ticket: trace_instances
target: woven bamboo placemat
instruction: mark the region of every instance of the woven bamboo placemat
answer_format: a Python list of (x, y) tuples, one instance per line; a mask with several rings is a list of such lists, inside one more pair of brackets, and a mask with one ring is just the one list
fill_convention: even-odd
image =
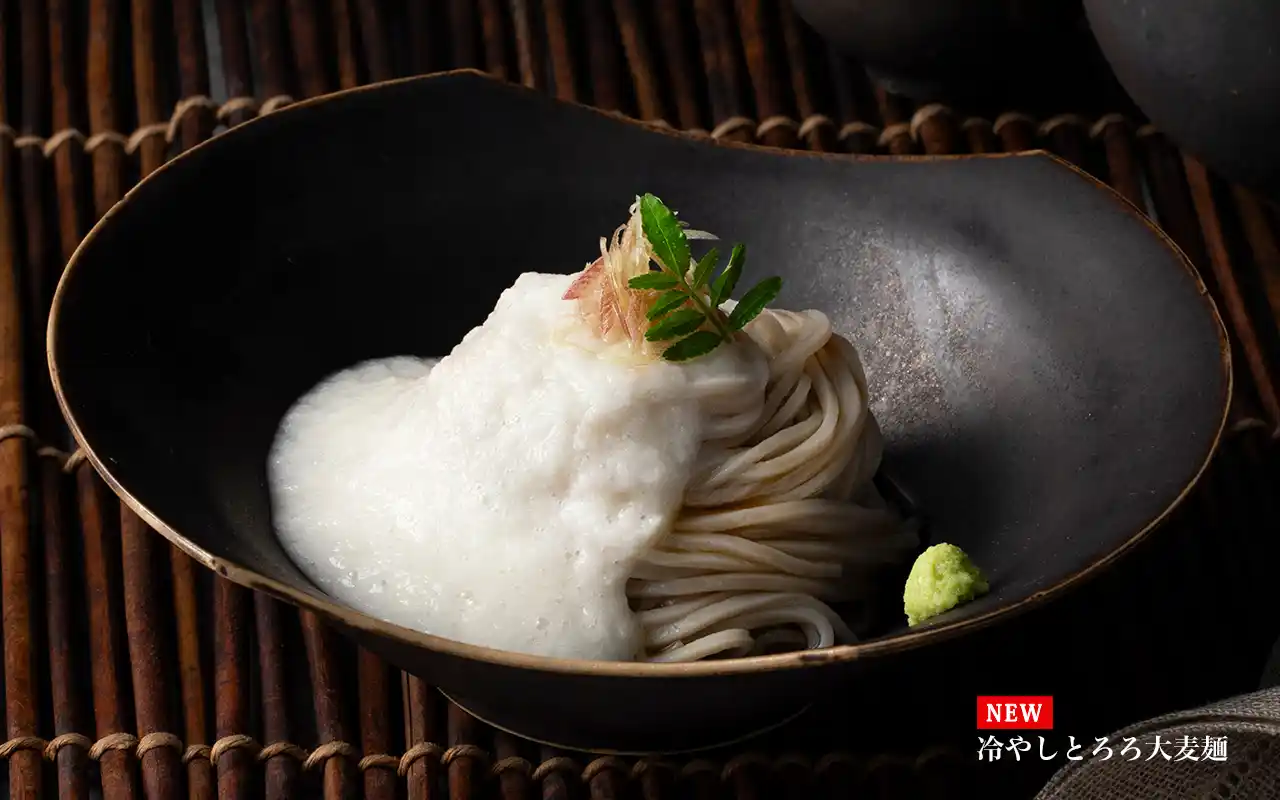
[[(1045, 116), (1014, 112), (976, 116), (935, 104), (918, 108), (867, 83), (861, 69), (829, 54), (778, 0), (0, 0), (0, 457), (0, 564), (6, 740), (0, 754), (14, 798), (339, 798), (871, 797), (1029, 796), (1060, 762), (976, 763), (974, 694), (1054, 693), (1060, 731), (1089, 739), (1137, 719), (1253, 688), (1280, 621), (1271, 599), (1277, 561), (1274, 439), (1280, 419), (1280, 363), (1275, 359), (1280, 303), (1280, 219), (1251, 193), (1223, 183), (1101, 93), (1095, 107)], [(314, 617), (235, 587), (198, 568), (119, 506), (90, 468), (73, 456), (49, 389), (43, 353), (45, 311), (62, 266), (87, 230), (133, 183), (176, 153), (225, 129), (301, 98), (373, 81), (453, 67), (478, 67), (552, 94), (719, 138), (841, 153), (940, 154), (1046, 147), (1106, 180), (1165, 227), (1199, 267), (1232, 328), (1237, 367), (1236, 404), (1220, 458), (1178, 517), (1108, 575), (1011, 625), (938, 648), (894, 685), (855, 686), (780, 732), (725, 752), (665, 762), (597, 758), (534, 747), (473, 720), (428, 687), (332, 634)]]

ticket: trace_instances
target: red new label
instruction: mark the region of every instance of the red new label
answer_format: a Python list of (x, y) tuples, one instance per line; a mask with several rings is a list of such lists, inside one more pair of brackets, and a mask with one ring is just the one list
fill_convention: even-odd
[(1053, 696), (977, 696), (977, 729), (982, 730), (1053, 730)]

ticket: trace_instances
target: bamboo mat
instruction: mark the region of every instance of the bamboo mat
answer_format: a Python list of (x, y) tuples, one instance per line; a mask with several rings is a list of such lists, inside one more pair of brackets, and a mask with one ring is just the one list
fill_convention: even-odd
[[(869, 85), (859, 67), (830, 56), (778, 0), (2, 0), (0, 4), (0, 395), (0, 602), (3, 606), (5, 742), (0, 749), (11, 798), (460, 798), (875, 797), (1029, 796), (1059, 763), (977, 764), (972, 718), (974, 693), (1054, 693), (1060, 728), (1087, 740), (1135, 719), (1253, 688), (1280, 623), (1274, 603), (1276, 457), (1271, 446), (1280, 419), (1280, 361), (1275, 360), (1280, 304), (1280, 221), (1272, 207), (1216, 178), (1100, 93), (1095, 108), (1045, 116), (1012, 112), (976, 116), (935, 104), (920, 108)], [(315, 618), (214, 578), (122, 510), (90, 468), (61, 456), (71, 446), (51, 398), (43, 354), (45, 312), (62, 266), (88, 228), (141, 176), (213, 134), (299, 99), (358, 84), (452, 67), (477, 67), (556, 95), (720, 138), (823, 151), (944, 154), (1046, 147), (1099, 176), (1152, 215), (1197, 263), (1232, 329), (1237, 363), (1237, 398), (1223, 452), (1193, 498), (1146, 546), (1091, 585), (1010, 625), (936, 650), (897, 686), (854, 687), (779, 733), (728, 751), (674, 761), (622, 760), (548, 751), (486, 728), (430, 689), (337, 637)]]

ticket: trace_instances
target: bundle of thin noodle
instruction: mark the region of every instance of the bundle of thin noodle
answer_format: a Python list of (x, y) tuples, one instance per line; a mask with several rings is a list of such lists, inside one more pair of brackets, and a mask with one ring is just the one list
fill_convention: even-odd
[[(870, 408), (865, 374), (854, 346), (833, 331), (827, 316), (815, 310), (796, 312), (766, 309), (740, 332), (734, 346), (757, 349), (767, 364), (767, 381), (745, 388), (740, 381), (709, 381), (699, 388), (707, 415), (699, 457), (673, 529), (639, 561), (626, 588), (642, 626), (646, 659), (654, 661), (690, 661), (713, 657), (735, 657), (796, 648), (821, 648), (857, 640), (854, 632), (828, 604), (858, 602), (870, 588), (858, 580), (869, 570), (908, 559), (918, 545), (914, 532), (881, 498), (872, 483), (882, 455), (882, 438)], [(565, 297), (584, 299), (583, 311), (605, 341), (629, 339), (637, 352), (648, 352), (642, 329), (651, 294), (627, 289), (628, 280), (647, 270), (652, 254), (634, 207), (632, 219), (601, 245), (603, 255), (577, 279)], [(715, 238), (692, 230), (688, 238)]]

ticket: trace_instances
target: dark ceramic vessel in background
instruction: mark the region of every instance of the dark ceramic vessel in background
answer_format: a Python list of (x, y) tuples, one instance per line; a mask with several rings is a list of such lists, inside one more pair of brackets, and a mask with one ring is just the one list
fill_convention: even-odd
[(1280, 3), (1275, 0), (1235, 0), (1231, 2), (1208, 2), (1204, 0), (1084, 0), (1090, 27), (1121, 84), (1154, 125), (1178, 144), (1224, 176), (1280, 200)]
[(1083, 31), (1079, 0), (790, 0), (801, 17), (823, 38), (868, 69), (886, 88), (921, 101), (941, 101), (971, 104), (1011, 104), (1023, 111), (1028, 103), (1080, 81), (1078, 56)]
[[(1184, 497), (1217, 445), (1232, 388), (1224, 328), (1202, 285), (1180, 253), (1137, 210), (1096, 181), (1044, 154), (904, 160), (785, 153), (664, 133), (470, 73), (393, 82), (306, 102), (246, 124), (180, 156), (141, 183), (93, 229), (67, 267), (50, 314), (48, 358), (60, 404), (88, 459), (129, 506), (198, 561), (232, 580), (317, 612), (396, 665), (423, 677), (493, 725), (571, 748), (636, 752), (689, 750), (734, 740), (785, 720), (832, 689), (856, 684), (876, 691), (887, 676), (945, 671), (934, 644), (1003, 620), (1077, 584), (1138, 542)], [(967, 549), (991, 579), (991, 593), (913, 630), (901, 618), (876, 639), (823, 651), (689, 664), (590, 662), (532, 657), (463, 644), (394, 626), (347, 608), (321, 593), (287, 557), (272, 529), (266, 455), (285, 410), (324, 376), (366, 359), (403, 354), (443, 355), (487, 316), (500, 293), (524, 270), (575, 272), (622, 219), (635, 193), (653, 191), (701, 228), (749, 245), (751, 270), (784, 276), (781, 307), (821, 309), (861, 350), (886, 442), (885, 467), (928, 517), (933, 537)]]

